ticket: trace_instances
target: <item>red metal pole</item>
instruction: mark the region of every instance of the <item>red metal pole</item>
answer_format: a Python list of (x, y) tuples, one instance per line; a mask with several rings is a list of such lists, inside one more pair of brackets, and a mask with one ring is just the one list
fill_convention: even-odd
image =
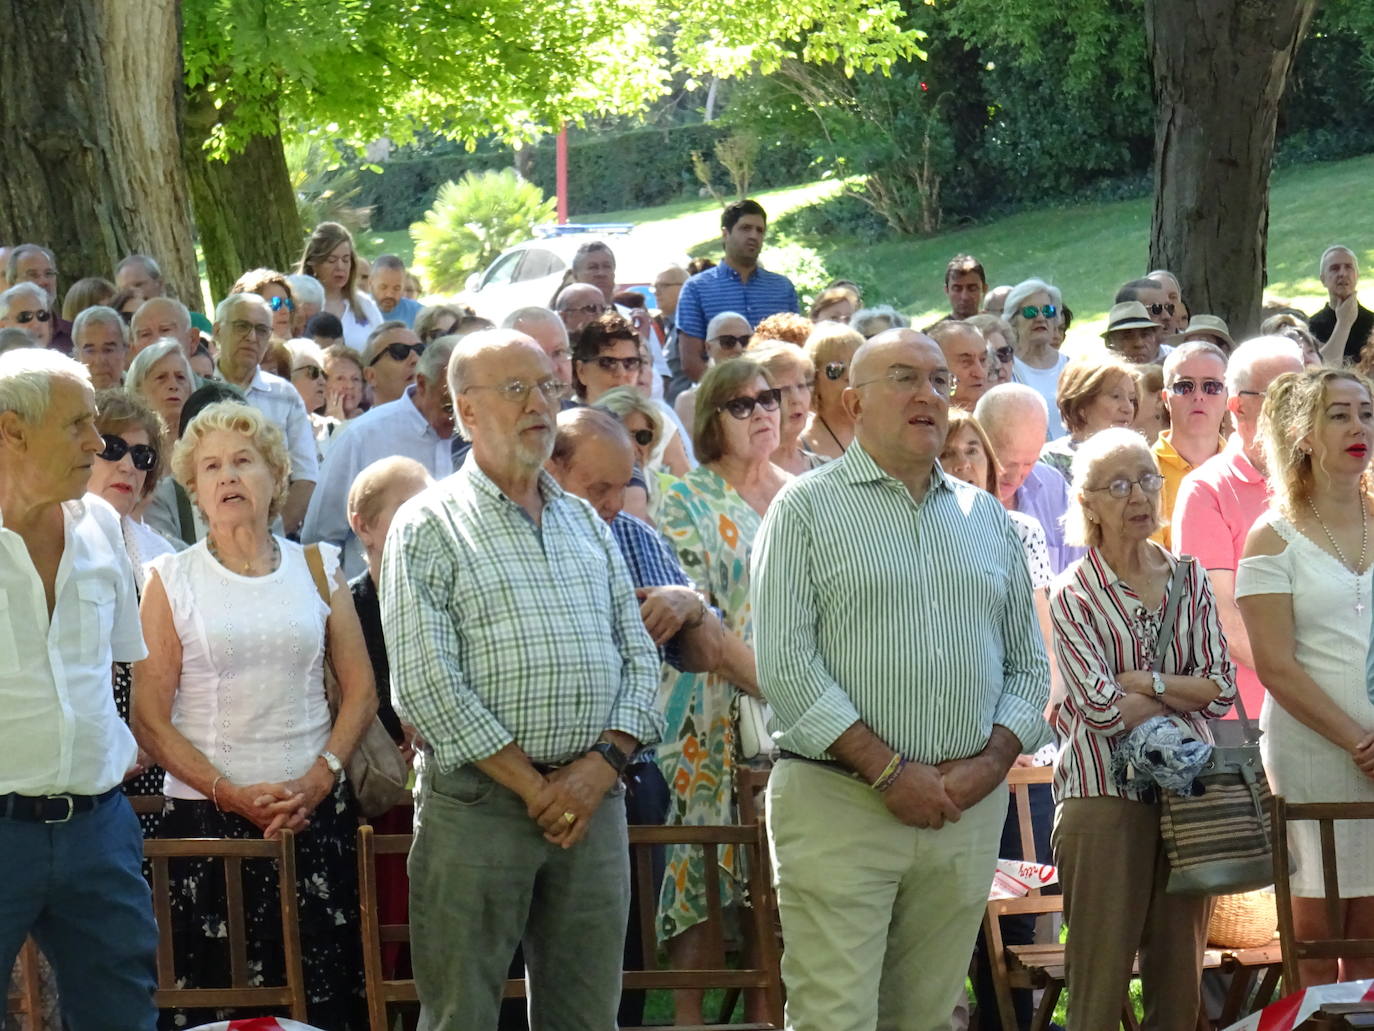
[(565, 123), (560, 128), (556, 143), (556, 185), (557, 219), (559, 225), (568, 224), (567, 161), (567, 132)]

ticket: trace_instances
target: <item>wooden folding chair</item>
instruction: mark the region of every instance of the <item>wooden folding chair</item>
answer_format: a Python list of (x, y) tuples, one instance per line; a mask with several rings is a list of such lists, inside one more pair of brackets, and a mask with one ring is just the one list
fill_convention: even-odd
[[(214, 1007), (249, 1008), (287, 1008), (290, 1018), (305, 1022), (307, 1014), (297, 907), (294, 835), (284, 830), (277, 839), (149, 839), (144, 841), (144, 854), (152, 868), (154, 913), (159, 929), (156, 1004), (160, 1009)], [(225, 987), (176, 988), (170, 897), (169, 861), (175, 859), (222, 859), (226, 882), (227, 923), (231, 983)], [(277, 861), (285, 984), (271, 987), (249, 986), (242, 867), (244, 859), (268, 859)]]
[(1317, 939), (1297, 939), (1293, 921), (1288, 826), (1290, 822), (1309, 821), (1318, 823), (1322, 866), (1323, 896), (1327, 926), (1333, 929), (1342, 927), (1341, 906), (1335, 835), (1335, 823), (1348, 820), (1374, 820), (1374, 803), (1291, 803), (1275, 795), (1272, 823), (1275, 831), (1273, 854), (1280, 940), (1283, 966), (1283, 979), (1286, 990), (1297, 991), (1301, 983), (1298, 973), (1298, 963), (1303, 960), (1374, 957), (1374, 939), (1351, 939), (1340, 937)]
[(39, 965), (39, 953), (34, 940), (30, 938), (25, 941), (18, 955), (10, 983), (7, 997), (6, 1014), (12, 1016), (22, 1016), (26, 1018), (28, 1031), (36, 1031), (41, 1027), (43, 1014)]
[[(623, 988), (637, 990), (700, 988), (733, 988), (762, 990), (768, 1003), (769, 1023), (748, 1025), (710, 1025), (714, 1028), (733, 1027), (738, 1031), (782, 1027), (782, 1000), (779, 956), (772, 930), (771, 890), (766, 881), (761, 827), (756, 824), (744, 826), (630, 826), (629, 840), (634, 858), (632, 872), (645, 898), (652, 898), (652, 847), (670, 845), (692, 845), (705, 849), (709, 933), (721, 965), (703, 970), (659, 970), (654, 951), (650, 950), (651, 969), (623, 972)], [(389, 980), (383, 974), (382, 943), (409, 941), (409, 926), (402, 924), (381, 924), (377, 909), (376, 856), (408, 853), (413, 839), (411, 834), (378, 835), (370, 826), (359, 827), (358, 846), (362, 945), (371, 1031), (388, 1031), (388, 1005), (419, 1000), (413, 979)], [(724, 964), (724, 915), (720, 900), (719, 847), (734, 845), (745, 849), (751, 898), (767, 902), (752, 909), (752, 933), (759, 937), (759, 967), (731, 969)], [(657, 941), (653, 907), (641, 911), (641, 931), (646, 942)], [(527, 988), (523, 978), (506, 981), (503, 994), (507, 998), (523, 997)]]

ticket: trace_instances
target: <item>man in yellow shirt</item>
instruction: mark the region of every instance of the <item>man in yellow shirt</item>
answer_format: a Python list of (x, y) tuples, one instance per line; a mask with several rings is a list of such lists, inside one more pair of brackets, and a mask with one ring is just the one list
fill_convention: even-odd
[(1227, 393), (1225, 384), (1226, 356), (1220, 349), (1209, 342), (1189, 341), (1176, 348), (1165, 360), (1163, 397), (1170, 413), (1170, 428), (1162, 433), (1152, 447), (1158, 468), (1165, 481), (1161, 495), (1161, 514), (1166, 522), (1152, 539), (1172, 549), (1169, 521), (1182, 480), (1190, 472), (1224, 448), (1225, 440), (1219, 432), (1226, 411)]

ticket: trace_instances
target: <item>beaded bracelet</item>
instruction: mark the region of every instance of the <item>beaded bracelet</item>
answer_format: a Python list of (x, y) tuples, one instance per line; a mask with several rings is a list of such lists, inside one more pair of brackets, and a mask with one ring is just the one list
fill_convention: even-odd
[(216, 809), (222, 812), (217, 796), (217, 789), (219, 782), (226, 779), (225, 775), (221, 775), (216, 777), (212, 785), (212, 799)]
[(900, 753), (895, 753), (886, 766), (871, 786), (879, 792), (884, 792), (891, 787), (907, 764), (905, 757)]

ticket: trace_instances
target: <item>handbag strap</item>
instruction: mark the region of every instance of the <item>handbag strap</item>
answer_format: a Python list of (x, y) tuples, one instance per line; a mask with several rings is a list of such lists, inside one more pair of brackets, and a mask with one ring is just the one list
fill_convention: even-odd
[(313, 544), (304, 548), (305, 558), (319, 595), (326, 605), (331, 605), (331, 594), (328, 588), (328, 581), (324, 571), (323, 560), (318, 544)]
[[(328, 581), (324, 571), (323, 560), (318, 543), (304, 547), (305, 559), (320, 596), (327, 606), (331, 606), (331, 598), (328, 587)], [(328, 646), (329, 642), (328, 629), (326, 625), (325, 638), (324, 677), (326, 696), (331, 712), (331, 718), (337, 718), (337, 711), (341, 704), (341, 696)]]

